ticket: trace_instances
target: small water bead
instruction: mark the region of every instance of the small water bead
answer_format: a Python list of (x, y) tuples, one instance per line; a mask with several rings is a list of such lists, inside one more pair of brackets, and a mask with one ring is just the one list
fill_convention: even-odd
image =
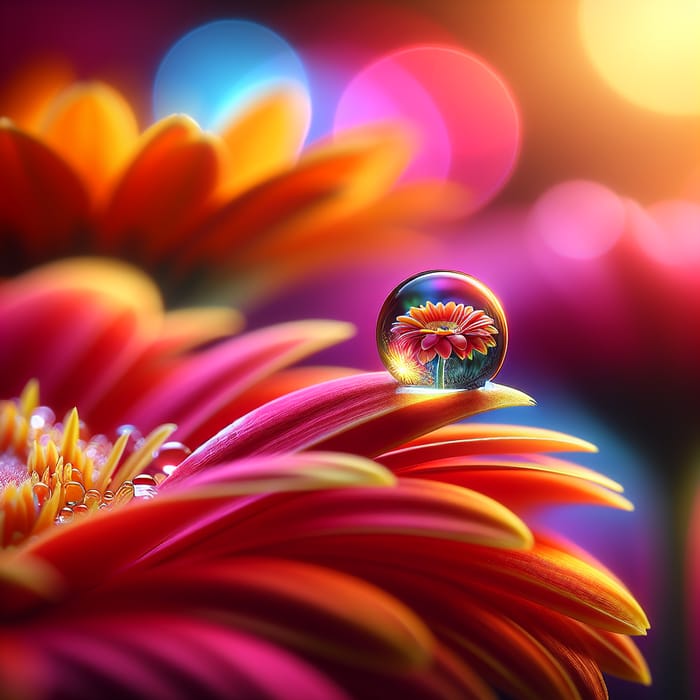
[(164, 443), (158, 450), (153, 453), (153, 458), (152, 467), (156, 470), (160, 471), (167, 476), (173, 473), (184, 459), (191, 454), (191, 450), (184, 444), (176, 441), (170, 441)]
[(85, 488), (82, 484), (76, 481), (70, 481), (64, 484), (64, 498), (67, 506), (73, 506), (82, 503), (86, 493)]
[(121, 437), (124, 434), (128, 434), (129, 438), (125, 447), (124, 454), (128, 455), (138, 449), (143, 445), (144, 439), (142, 434), (136, 426), (129, 424), (120, 425), (116, 430), (116, 434), (117, 438)]
[(51, 491), (50, 487), (46, 484), (42, 482), (37, 482), (32, 486), (35, 501), (38, 507), (41, 507), (47, 502), (51, 495)]
[(102, 495), (100, 491), (96, 489), (90, 489), (85, 492), (85, 495), (83, 501), (87, 508), (92, 509), (97, 508), (101, 504), (102, 500)]
[(472, 276), (457, 271), (429, 271), (414, 276), (401, 283), (389, 294), (380, 311), (377, 326), (377, 340), (380, 357), (387, 370), (403, 385), (428, 388), (436, 390), (474, 389), (482, 386), (497, 374), (504, 361), (508, 338), (506, 318), (501, 304), (489, 288)]
[(96, 465), (101, 465), (105, 463), (109, 457), (113, 447), (112, 443), (104, 434), (96, 434), (89, 439), (84, 448), (85, 455)]
[(46, 406), (37, 406), (31, 414), (29, 421), (30, 425), (33, 430), (39, 431), (51, 426), (54, 424), (56, 417), (54, 411), (50, 408)]
[[(116, 505), (127, 503), (134, 497), (134, 484), (130, 481), (124, 481), (114, 494), (114, 498), (109, 500)], [(108, 502), (105, 498), (105, 503)]]
[(134, 498), (145, 500), (149, 500), (153, 498), (157, 495), (157, 482), (154, 475), (147, 474), (139, 474), (132, 480), (134, 491)]
[(73, 509), (68, 506), (64, 506), (59, 512), (56, 521), (60, 524), (69, 522), (73, 519), (74, 515)]

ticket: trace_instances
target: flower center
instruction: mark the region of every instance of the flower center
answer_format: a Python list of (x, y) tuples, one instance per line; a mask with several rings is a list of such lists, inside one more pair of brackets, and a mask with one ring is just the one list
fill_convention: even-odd
[(459, 331), (459, 326), (457, 323), (449, 321), (432, 321), (425, 324), (425, 328), (420, 330), (424, 333), (428, 333), (440, 335), (452, 335)]
[(122, 505), (134, 499), (149, 499), (155, 496), (159, 485), (189, 452), (183, 444), (165, 441), (176, 427), (170, 424), (160, 426), (144, 437), (132, 426), (121, 426), (114, 441), (101, 434), (91, 435), (74, 408), (62, 421), (57, 421), (54, 412), (48, 407), (39, 405), (38, 382), (30, 381), (18, 399), (0, 402), (0, 548), (12, 546), (56, 524), (62, 524), (95, 511)]

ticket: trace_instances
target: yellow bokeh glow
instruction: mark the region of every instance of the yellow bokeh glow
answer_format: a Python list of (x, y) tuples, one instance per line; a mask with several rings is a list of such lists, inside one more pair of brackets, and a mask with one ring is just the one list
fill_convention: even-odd
[(629, 101), (654, 111), (672, 114), (700, 114), (700, 0), (580, 0), (579, 21), (583, 42), (592, 63), (613, 89)]

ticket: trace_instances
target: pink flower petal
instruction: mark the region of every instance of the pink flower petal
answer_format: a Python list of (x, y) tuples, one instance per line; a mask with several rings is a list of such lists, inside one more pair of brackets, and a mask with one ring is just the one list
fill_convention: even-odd
[[(125, 414), (124, 419), (139, 426), (143, 430), (148, 430), (167, 420), (179, 423), (178, 437), (186, 441), (189, 435), (235, 397), (275, 371), (295, 362), (312, 353), (349, 337), (353, 328), (345, 323), (329, 321), (302, 321), (282, 324), (261, 329), (224, 342), (209, 350), (199, 353), (173, 370), (165, 381), (159, 383)], [(212, 432), (217, 428), (211, 425)]]
[(428, 350), (435, 346), (439, 342), (440, 338), (437, 334), (425, 334), (421, 342), (421, 346), (422, 350)]
[(171, 478), (175, 484), (211, 464), (246, 455), (269, 454), (318, 447), (322, 449), (371, 456), (387, 450), (429, 430), (477, 413), (501, 407), (532, 404), (532, 399), (516, 390), (498, 385), (466, 392), (414, 392), (403, 390), (387, 372), (356, 375), (309, 387), (282, 397), (251, 412), (224, 429), (190, 455)]

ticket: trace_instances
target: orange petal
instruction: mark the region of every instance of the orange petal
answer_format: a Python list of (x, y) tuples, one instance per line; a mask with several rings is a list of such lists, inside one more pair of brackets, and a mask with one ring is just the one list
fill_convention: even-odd
[(300, 151), (310, 123), (311, 107), (308, 97), (303, 90), (290, 85), (285, 88), (279, 88), (256, 99), (243, 114), (237, 114), (234, 120), (219, 132), (228, 149), (227, 167), (223, 173), (220, 194), (225, 197), (229, 197), (264, 180), (294, 164)]
[(70, 164), (88, 186), (93, 203), (102, 203), (134, 149), (138, 135), (138, 127), (135, 116), (129, 104), (116, 90), (102, 83), (75, 84), (55, 101), (42, 126), (45, 141)]
[(67, 164), (43, 143), (15, 128), (8, 120), (0, 119), (0, 225), (0, 241), (3, 251), (3, 259), (0, 264), (15, 272), (22, 267), (59, 255), (71, 246), (87, 215), (87, 198), (83, 186)]
[(74, 72), (68, 64), (58, 57), (54, 57), (49, 60), (45, 59), (30, 63), (16, 72), (0, 94), (0, 116), (7, 116), (24, 130), (33, 134), (38, 133), (47, 111), (55, 98), (74, 81)]
[(429, 479), (455, 484), (478, 491), (502, 503), (516, 512), (541, 507), (562, 504), (588, 504), (606, 506), (629, 511), (633, 510), (633, 506), (626, 498), (599, 485), (580, 478), (562, 474), (555, 474), (522, 468), (507, 470), (432, 470)]
[[(454, 456), (423, 462), (419, 460), (412, 464), (408, 464), (395, 470), (397, 474), (426, 478), (437, 478), (443, 473), (465, 474), (514, 470), (538, 471), (583, 479), (621, 494), (624, 490), (621, 485), (608, 477), (593, 470), (569, 461), (529, 451), (525, 454), (515, 457), (492, 456), (488, 454), (468, 454), (469, 446), (473, 449), (475, 445), (469, 445), (463, 456)], [(519, 426), (512, 426), (512, 432), (516, 433), (523, 429)], [(453, 451), (447, 442), (443, 444), (447, 452)], [(376, 460), (385, 463), (381, 457)], [(413, 455), (419, 457), (420, 451)]]
[(217, 180), (219, 168), (219, 145), (213, 137), (206, 136), (192, 120), (184, 116), (172, 116), (158, 122), (144, 134), (141, 149), (125, 173), (105, 211), (100, 228), (108, 251), (126, 251), (138, 259), (153, 264), (169, 254), (176, 255), (186, 236), (192, 231), (193, 222), (199, 218)]
[(388, 130), (367, 130), (326, 146), (313, 148), (306, 152), (296, 168), (264, 182), (219, 208), (203, 225), (200, 233), (187, 252), (195, 260), (208, 260), (213, 255), (229, 255), (232, 261), (247, 253), (248, 246), (256, 254), (269, 255), (268, 245), (275, 251), (277, 237), (294, 239), (298, 234), (356, 210), (381, 197), (396, 177), (407, 157), (404, 141)]
[(573, 451), (596, 452), (597, 448), (587, 441), (552, 430), (523, 426), (484, 424), (457, 424), (443, 427), (431, 433), (427, 433), (416, 438), (397, 449), (380, 455), (380, 461), (391, 468), (398, 469), (434, 460), (476, 454), (481, 455)]

